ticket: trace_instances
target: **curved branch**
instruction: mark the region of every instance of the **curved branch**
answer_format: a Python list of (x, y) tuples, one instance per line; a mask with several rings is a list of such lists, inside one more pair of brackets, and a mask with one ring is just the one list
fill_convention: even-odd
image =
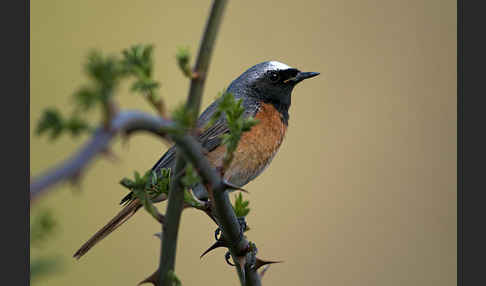
[(167, 131), (175, 126), (171, 121), (139, 111), (121, 111), (111, 120), (110, 129), (107, 129), (103, 126), (97, 128), (90, 139), (79, 151), (63, 162), (35, 178), (30, 186), (31, 201), (37, 198), (51, 187), (63, 181), (73, 179), (98, 155), (108, 149), (109, 145), (113, 139), (118, 133), (123, 132), (131, 133), (138, 131), (147, 131), (165, 138), (167, 137)]

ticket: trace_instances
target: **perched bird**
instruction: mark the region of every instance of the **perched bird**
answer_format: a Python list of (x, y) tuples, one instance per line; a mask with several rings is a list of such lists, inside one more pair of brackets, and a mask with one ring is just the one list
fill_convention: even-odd
[[(291, 104), (291, 93), (297, 83), (320, 74), (316, 72), (302, 72), (285, 64), (275, 61), (266, 61), (258, 64), (248, 69), (230, 84), (227, 90), (237, 99), (242, 99), (242, 105), (245, 110), (243, 116), (247, 117), (251, 116), (259, 120), (259, 123), (243, 134), (239, 142), (230, 166), (225, 170), (224, 179), (231, 184), (242, 187), (255, 178), (267, 167), (280, 147), (285, 134), (289, 119), (288, 111)], [(221, 116), (210, 127), (203, 129), (197, 139), (207, 152), (207, 158), (214, 167), (221, 167), (226, 146), (221, 144), (222, 140), (221, 135), (229, 132), (225, 117)], [(124, 208), (110, 221), (87, 241), (73, 256), (78, 259), (82, 256), (97, 243), (125, 222), (142, 207), (142, 203), (130, 193), (129, 195), (122, 199), (121, 204), (126, 204)], [(157, 172), (164, 168), (173, 168), (175, 164), (175, 147), (173, 146), (166, 152), (154, 166), (152, 170)], [(207, 124), (216, 110), (221, 98), (219, 98), (208, 107), (199, 117), (197, 123), (197, 128), (204, 128)], [(201, 183), (192, 189), (194, 194), (201, 199), (207, 199), (207, 192)], [(159, 202), (167, 198), (159, 198)]]

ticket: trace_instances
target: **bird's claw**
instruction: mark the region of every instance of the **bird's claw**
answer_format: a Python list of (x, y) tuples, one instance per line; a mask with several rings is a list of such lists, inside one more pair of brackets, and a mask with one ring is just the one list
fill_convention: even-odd
[(222, 234), (222, 232), (221, 228), (218, 227), (215, 231), (215, 232), (214, 236), (216, 241), (218, 241), (222, 238), (220, 234)]
[[(217, 248), (222, 247), (229, 247), (228, 242), (224, 239), (222, 230), (219, 226), (215, 231), (214, 233), (214, 237), (216, 241), (213, 245), (210, 246), (207, 250), (202, 253), (201, 258), (208, 253)], [(238, 222), (240, 226), (240, 240), (243, 236), (243, 234), (248, 228), (245, 218), (246, 217), (238, 217)], [(225, 259), (228, 265), (234, 266), (234, 264), (230, 262), (230, 259), (231, 255), (229, 251), (225, 253)], [(239, 241), (235, 242), (238, 243)]]
[(216, 242), (212, 245), (205, 251), (204, 251), (200, 257), (201, 258), (208, 253), (217, 248), (222, 247), (227, 247), (227, 243), (226, 242), (223, 238), (222, 236), (222, 232), (221, 228), (218, 227), (215, 231), (214, 235)]
[(228, 250), (225, 254), (225, 259), (227, 264), (231, 266), (235, 266), (235, 264), (231, 263), (230, 260), (231, 255), (229, 251)]

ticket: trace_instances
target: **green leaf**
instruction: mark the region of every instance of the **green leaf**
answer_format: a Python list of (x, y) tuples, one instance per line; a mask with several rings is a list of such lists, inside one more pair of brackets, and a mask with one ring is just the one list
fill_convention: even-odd
[(192, 74), (190, 66), (191, 55), (188, 47), (179, 47), (176, 54), (176, 59), (179, 67), (185, 76), (189, 78), (192, 77)]
[(180, 104), (172, 113), (172, 119), (177, 125), (180, 133), (184, 133), (185, 132), (194, 125), (195, 121), (194, 111), (193, 110), (189, 110), (184, 104)]
[(61, 270), (62, 266), (61, 261), (63, 260), (59, 257), (44, 257), (42, 258), (38, 258), (31, 260), (30, 265), (30, 276), (32, 280), (37, 280), (37, 279), (57, 272)]
[(71, 118), (64, 119), (59, 111), (54, 108), (50, 108), (45, 110), (37, 125), (36, 134), (41, 135), (48, 132), (50, 140), (53, 140), (59, 137), (64, 131), (68, 131), (72, 136), (77, 136), (86, 131), (91, 131), (91, 128), (86, 121), (80, 118), (78, 114), (73, 114)]
[(122, 63), (123, 69), (125, 73), (132, 75), (136, 77), (145, 77), (149, 78), (152, 76), (153, 66), (153, 45), (143, 45), (139, 44), (133, 46), (128, 49), (122, 51), (123, 58)]
[(145, 94), (154, 92), (155, 89), (159, 88), (159, 83), (151, 79), (147, 78), (141, 78), (134, 83), (131, 88), (131, 91), (136, 92), (140, 92)]
[(123, 56), (121, 63), (124, 74), (135, 77), (135, 81), (130, 88), (132, 92), (140, 93), (147, 98), (150, 104), (151, 104), (160, 112), (160, 108), (162, 99), (157, 96), (157, 90), (160, 86), (159, 82), (155, 81), (152, 77), (154, 61), (153, 58), (153, 45), (135, 45), (127, 49), (122, 52)]
[(228, 92), (219, 93), (219, 101), (218, 107), (209, 121), (208, 126), (212, 125), (217, 120), (224, 114), (229, 131), (230, 132), (222, 135), (222, 144), (226, 145), (226, 152), (223, 159), (223, 168), (226, 169), (230, 164), (233, 158), (233, 154), (237, 147), (242, 134), (250, 130), (253, 126), (257, 124), (259, 121), (251, 117), (245, 118), (243, 116), (244, 112), (244, 108), (242, 105), (242, 98), (236, 100), (232, 94)]
[(64, 120), (58, 110), (54, 108), (47, 108), (44, 112), (38, 122), (36, 132), (37, 135), (41, 135), (45, 133), (48, 133), (51, 140), (55, 139), (61, 134), (64, 129)]
[(233, 208), (237, 217), (246, 217), (248, 214), (250, 210), (248, 207), (249, 203), (249, 201), (245, 200), (243, 200), (243, 197), (241, 193), (239, 193), (235, 198), (235, 202), (233, 206)]
[(199, 176), (194, 168), (192, 164), (188, 163), (186, 165), (185, 174), (181, 179), (182, 184), (187, 188), (191, 188), (195, 185), (201, 181), (201, 180)]
[(252, 117), (248, 117), (245, 121), (244, 120), (241, 128), (243, 132), (251, 131), (249, 130), (254, 126), (259, 123), (259, 120)]
[(157, 181), (158, 177), (156, 172), (154, 171), (152, 171), (152, 177), (151, 181), (152, 185), (156, 185), (157, 183)]
[(151, 200), (148, 195), (145, 189), (141, 189), (135, 188), (132, 190), (135, 196), (140, 200), (146, 211), (150, 214), (156, 219), (157, 219), (157, 217), (158, 213), (156, 209), (153, 205)]
[(135, 181), (137, 184), (141, 179), (140, 175), (138, 171), (134, 171), (134, 175)]
[(157, 181), (155, 185), (155, 191), (152, 196), (153, 198), (163, 193), (167, 194), (169, 193), (170, 181), (171, 183), (170, 177), (171, 169), (165, 168), (163, 168), (160, 175), (158, 176)]
[(163, 113), (163, 106), (161, 98), (157, 96), (156, 91), (161, 85), (152, 78), (154, 62), (153, 59), (153, 45), (135, 45), (127, 49), (122, 51), (122, 59), (109, 55), (104, 55), (100, 52), (95, 50), (89, 53), (84, 67), (90, 81), (88, 84), (83, 86), (73, 93), (74, 103), (75, 103), (74, 114), (69, 118), (63, 118), (58, 110), (53, 108), (47, 109), (43, 114), (38, 123), (36, 131), (36, 135), (48, 134), (51, 140), (58, 138), (64, 131), (68, 131), (72, 136), (77, 136), (92, 129), (87, 122), (81, 115), (92, 109), (97, 105), (102, 105), (105, 115), (111, 115), (108, 101), (115, 93), (116, 88), (119, 86), (120, 81), (128, 76), (135, 76), (135, 81), (130, 88), (133, 91), (142, 93), (159, 112)]
[(119, 183), (126, 188), (130, 189), (130, 190), (134, 187), (135, 183), (135, 182), (125, 177), (125, 178), (122, 179)]
[(120, 79), (123, 75), (123, 71), (122, 67), (119, 62), (115, 57), (111, 56), (104, 57), (99, 51), (93, 51), (89, 54), (87, 63), (85, 67), (86, 71), (90, 77), (97, 85), (100, 89), (100, 94), (102, 95), (102, 99), (106, 99), (109, 95), (110, 96), (113, 90), (118, 83)]
[(30, 241), (31, 245), (35, 247), (39, 247), (55, 232), (58, 227), (57, 223), (51, 210), (42, 210), (31, 220), (30, 229)]
[(96, 104), (100, 103), (102, 98), (99, 93), (99, 92), (90, 87), (84, 86), (86, 87), (82, 87), (77, 91), (73, 94), (74, 99), (77, 106), (81, 111), (87, 111), (93, 108)]
[(138, 171), (134, 171), (134, 181), (128, 178), (124, 178), (120, 180), (120, 184), (126, 188), (130, 189), (132, 194), (131, 198), (135, 197), (139, 199), (146, 210), (150, 214), (157, 219), (158, 211), (153, 205), (152, 200), (163, 193), (168, 194), (170, 183), (170, 169), (163, 168), (159, 175), (154, 171), (148, 170), (142, 177)]
[(185, 172), (184, 176), (181, 179), (181, 183), (183, 184), (184, 188), (184, 200), (185, 202), (193, 207), (197, 207), (201, 206), (199, 202), (192, 195), (189, 190), (191, 189), (197, 184), (201, 182), (201, 178), (199, 176), (197, 172), (194, 168), (192, 164), (188, 163), (186, 165)]
[(171, 284), (174, 286), (180, 286), (182, 285), (180, 280), (176, 275), (173, 270), (169, 270), (167, 273), (167, 275)]
[(86, 131), (90, 131), (91, 129), (87, 122), (76, 115), (74, 115), (74, 116), (68, 119), (65, 124), (65, 128), (70, 131), (71, 135), (73, 136), (77, 136), (82, 133)]
[(196, 208), (201, 207), (201, 205), (194, 197), (188, 189), (184, 189), (184, 202), (189, 205)]

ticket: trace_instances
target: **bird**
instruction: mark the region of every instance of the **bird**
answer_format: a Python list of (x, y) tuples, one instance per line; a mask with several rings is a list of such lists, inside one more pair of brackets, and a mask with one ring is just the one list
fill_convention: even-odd
[[(304, 72), (280, 62), (272, 60), (259, 63), (251, 67), (230, 83), (225, 92), (232, 94), (237, 101), (241, 98), (244, 109), (243, 118), (253, 117), (258, 120), (258, 123), (242, 135), (233, 155), (233, 159), (225, 171), (223, 179), (233, 185), (243, 187), (262, 173), (269, 165), (279, 149), (284, 138), (288, 126), (292, 92), (295, 86), (302, 81), (319, 75), (319, 72)], [(219, 97), (202, 112), (196, 123), (196, 127), (202, 130), (196, 138), (205, 151), (205, 155), (213, 167), (217, 168), (222, 166), (226, 146), (222, 144), (222, 135), (230, 131), (223, 113), (211, 126), (207, 127), (223, 97)], [(120, 204), (124, 205), (121, 211), (78, 249), (72, 257), (79, 259), (84, 255), (95, 245), (133, 216), (142, 206), (142, 202), (131, 193), (122, 199)], [(150, 170), (158, 172), (164, 168), (171, 169), (175, 166), (175, 146), (171, 146)], [(203, 201), (208, 198), (208, 193), (203, 184), (198, 184), (192, 188), (194, 195)], [(164, 201), (167, 197), (161, 196), (153, 202)]]

